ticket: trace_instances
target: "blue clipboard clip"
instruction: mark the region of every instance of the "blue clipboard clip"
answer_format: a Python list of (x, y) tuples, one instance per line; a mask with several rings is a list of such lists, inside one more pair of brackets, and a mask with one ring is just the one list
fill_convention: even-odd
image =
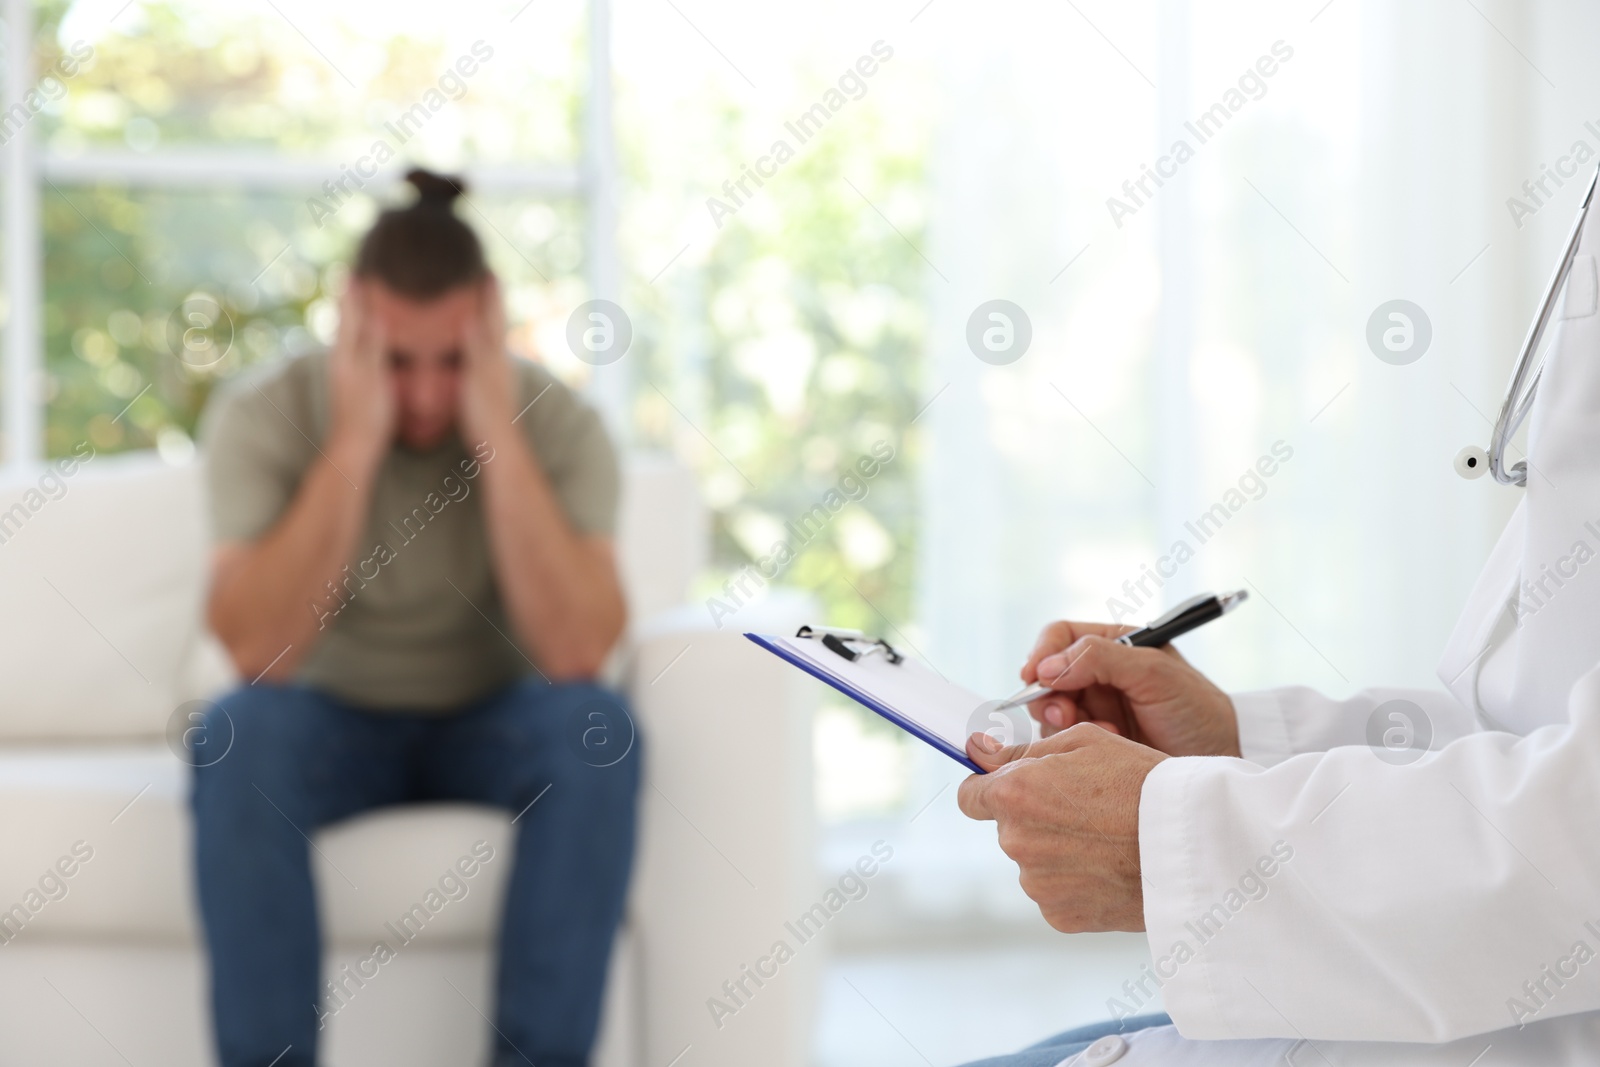
[[(897, 665), (903, 662), (904, 656), (884, 639), (871, 637), (860, 631), (842, 628), (818, 627), (802, 625), (796, 633), (796, 638), (817, 638), (827, 648), (849, 661), (854, 662), (875, 655), (882, 655), (892, 664)], [(859, 645), (864, 647), (856, 648), (851, 645)]]

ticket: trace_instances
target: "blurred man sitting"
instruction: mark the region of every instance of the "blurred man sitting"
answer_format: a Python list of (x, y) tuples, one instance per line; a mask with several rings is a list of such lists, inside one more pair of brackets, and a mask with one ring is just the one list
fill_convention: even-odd
[(632, 739), (624, 708), (593, 680), (626, 622), (611, 540), (619, 490), (616, 455), (596, 414), (536, 364), (507, 358), (501, 297), (476, 236), (453, 212), (457, 181), (414, 170), (415, 204), (383, 213), (359, 246), (332, 351), (295, 358), (226, 387), (208, 409), (204, 436), (216, 534), (208, 618), (248, 683), (219, 701), (206, 734), (234, 738), (225, 758), (196, 770), (194, 796), (199, 897), (211, 965), (214, 1026), (222, 1067), (315, 1067), (317, 1035), (329, 1010), (319, 988), (321, 949), (308, 849), (317, 828), (387, 805), (452, 800), (499, 806), (515, 816), (516, 846), (500, 934), (494, 1064), (586, 1065), (632, 857), (639, 752), (591, 758), (569, 738), (598, 727)]

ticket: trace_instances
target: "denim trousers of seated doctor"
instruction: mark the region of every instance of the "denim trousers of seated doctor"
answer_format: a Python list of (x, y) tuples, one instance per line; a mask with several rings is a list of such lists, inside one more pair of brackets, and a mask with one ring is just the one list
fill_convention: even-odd
[(971, 1062), (964, 1067), (1054, 1067), (1058, 1064), (1066, 1064), (1070, 1067), (1078, 1067), (1079, 1061), (1071, 1059), (1080, 1054), (1097, 1040), (1108, 1035), (1125, 1035), (1147, 1028), (1169, 1025), (1171, 1021), (1166, 1014), (1152, 1014), (1092, 1024), (1056, 1035), (1017, 1053)]
[(493, 848), (463, 840), (457, 856), (427, 884), (401, 887), (424, 909), (362, 933), (362, 940), (389, 944), (390, 955), (364, 956), (347, 974), (321, 976), (321, 943), (309, 852), (316, 830), (375, 808), (419, 802), (462, 801), (497, 807), (514, 816), (514, 856), (493, 855), (489, 864), (511, 864), (500, 931), (492, 1046), (495, 1063), (585, 1067), (594, 1040), (610, 948), (620, 921), (633, 852), (641, 751), (625, 706), (615, 694), (588, 684), (552, 685), (536, 679), (517, 683), (453, 714), (439, 716), (366, 711), (304, 686), (253, 685), (235, 690), (207, 711), (202, 730), (190, 730), (198, 896), (210, 963), (214, 1031), (221, 1067), (315, 1067), (319, 1035), (332, 1014), (357, 1006), (367, 986), (383, 982), (384, 964), (406, 952), (430, 908), (444, 911), (466, 892), (483, 891), (482, 853)]

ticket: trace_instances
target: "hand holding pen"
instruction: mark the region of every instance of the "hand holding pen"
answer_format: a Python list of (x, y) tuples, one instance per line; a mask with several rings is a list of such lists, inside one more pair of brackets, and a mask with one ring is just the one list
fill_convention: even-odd
[(1244, 599), (1243, 593), (1193, 598), (1141, 630), (1109, 624), (1062, 621), (1046, 626), (1022, 670), (1022, 680), (1031, 684), (1012, 698), (1018, 703), (1027, 702), (1045, 737), (1080, 723), (1091, 723), (1153, 747), (1169, 755), (1239, 755), (1237, 723), (1231, 700), (1166, 642), (1225, 613)]

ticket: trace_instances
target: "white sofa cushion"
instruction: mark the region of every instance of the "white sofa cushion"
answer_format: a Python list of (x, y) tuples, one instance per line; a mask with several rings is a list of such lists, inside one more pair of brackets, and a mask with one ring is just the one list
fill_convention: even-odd
[[(196, 939), (191, 822), (188, 810), (190, 770), (161, 744), (13, 748), (0, 751), (0, 893), (0, 923), (14, 905), (44, 902), (19, 925), (18, 941), (33, 942), (66, 938), (114, 938), (161, 942), (191, 942)], [(509, 817), (495, 810), (472, 805), (432, 805), (383, 809), (314, 834), (313, 865), (325, 934), (335, 943), (369, 949), (375, 939), (395, 940), (383, 928), (420, 904), (444, 874), (481, 839), (495, 854), (467, 883), (467, 892), (432, 912), (418, 943), (483, 943), (495, 929), (512, 856)], [(71, 877), (61, 877), (56, 864), (70, 856)], [(53, 869), (59, 873), (41, 890), (40, 881)]]
[(41, 473), (14, 475), (0, 486), (0, 516), (11, 515), (0, 551), (0, 584), (7, 610), (0, 612), (0, 674), (8, 683), (0, 704), (0, 740), (159, 737), (178, 702), (179, 673), (199, 642), (206, 537), (201, 519), (200, 483), (193, 470), (168, 467), (146, 455), (96, 458), (64, 480), (65, 489), (53, 498), (39, 489)]

